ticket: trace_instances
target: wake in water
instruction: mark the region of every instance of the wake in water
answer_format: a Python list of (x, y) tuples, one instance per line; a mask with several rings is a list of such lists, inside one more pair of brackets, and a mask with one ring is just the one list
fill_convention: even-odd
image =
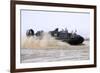
[(32, 37), (34, 36), (28, 37), (23, 37), (21, 40), (21, 48), (65, 48), (71, 46), (69, 44), (61, 41), (62, 40), (57, 40), (48, 33), (43, 33), (42, 36), (36, 37), (37, 36)]

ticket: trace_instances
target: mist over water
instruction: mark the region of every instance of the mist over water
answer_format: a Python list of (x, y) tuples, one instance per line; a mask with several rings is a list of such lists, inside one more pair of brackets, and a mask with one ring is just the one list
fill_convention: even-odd
[(61, 41), (62, 40), (57, 40), (48, 33), (43, 33), (42, 36), (37, 37), (35, 36), (27, 37), (23, 37), (21, 40), (21, 48), (63, 48), (61, 47), (65, 48), (71, 46), (69, 44)]

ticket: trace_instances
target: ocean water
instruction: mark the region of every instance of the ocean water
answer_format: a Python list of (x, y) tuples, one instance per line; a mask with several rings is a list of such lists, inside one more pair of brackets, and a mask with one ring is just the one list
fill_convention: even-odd
[(49, 48), (42, 49), (44, 48), (40, 49), (42, 48), (38, 49), (40, 48), (36, 49), (38, 48), (34, 49), (36, 48), (32, 49), (28, 48), (26, 49), (22, 48), (24, 49), (21, 49), (21, 63), (26, 63), (41, 62), (47, 62), (58, 61), (73, 60), (88, 60), (89, 58), (89, 49), (85, 48), (76, 48), (72, 47), (74, 48), (65, 48), (67, 49), (63, 48), (65, 49), (61, 48), (63, 49), (59, 48), (53, 49), (55, 48), (51, 49), (53, 48), (49, 49), (51, 48), (47, 49)]

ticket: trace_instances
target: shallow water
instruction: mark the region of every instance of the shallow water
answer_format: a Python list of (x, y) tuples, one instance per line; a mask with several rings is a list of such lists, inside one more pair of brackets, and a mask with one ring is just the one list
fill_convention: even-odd
[(87, 47), (77, 46), (75, 47), (74, 45), (73, 47), (65, 48), (60, 49), (62, 48), (54, 48), (56, 49), (52, 48), (51, 49), (49, 48), (44, 48), (40, 49), (42, 48), (38, 49), (40, 48), (36, 49), (38, 48), (34, 49), (30, 49), (30, 48), (25, 49), (21, 49), (21, 63), (25, 63), (38, 62), (47, 62), (58, 61), (73, 60), (88, 60), (89, 58), (89, 48)]

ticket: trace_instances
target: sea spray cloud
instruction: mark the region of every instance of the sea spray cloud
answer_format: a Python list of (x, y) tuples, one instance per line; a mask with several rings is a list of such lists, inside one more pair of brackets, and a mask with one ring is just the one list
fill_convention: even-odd
[(21, 48), (65, 48), (69, 46), (69, 44), (61, 41), (62, 40), (57, 40), (48, 33), (44, 32), (41, 36), (37, 37), (36, 36), (32, 37), (34, 36), (28, 37), (26, 37), (22, 38), (21, 43)]

